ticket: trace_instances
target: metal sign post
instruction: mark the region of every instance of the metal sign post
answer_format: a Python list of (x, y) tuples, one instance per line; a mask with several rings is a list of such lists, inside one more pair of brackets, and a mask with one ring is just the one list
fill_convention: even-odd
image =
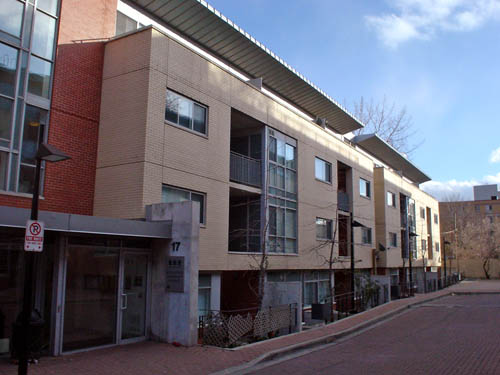
[(40, 221), (28, 220), (26, 226), (24, 249), (26, 251), (41, 252), (43, 251), (44, 231), (44, 223)]

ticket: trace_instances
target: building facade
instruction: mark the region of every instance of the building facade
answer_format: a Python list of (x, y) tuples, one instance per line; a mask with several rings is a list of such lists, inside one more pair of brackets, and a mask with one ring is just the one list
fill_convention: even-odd
[[(352, 132), (363, 127), (353, 116), (272, 53), (207, 5), (197, 1), (96, 1), (55, 0), (21, 1), (11, 0), (0, 16), (18, 22), (1, 22), (0, 45), (8, 58), (2, 68), (0, 100), (4, 109), (2, 119), (0, 201), (2, 238), (0, 252), (6, 280), (0, 291), (0, 297), (10, 303), (0, 336), (7, 343), (22, 293), (22, 226), (31, 202), (30, 189), (37, 143), (47, 142), (70, 154), (71, 161), (44, 166), (41, 207), (44, 220), (49, 222), (47, 250), (39, 256), (41, 280), (37, 305), (49, 323), (46, 334), (53, 354), (150, 338), (169, 341), (183, 337), (186, 344), (193, 344), (194, 309), (200, 316), (211, 310), (232, 310), (256, 306), (259, 263), (266, 256), (264, 305), (296, 303), (305, 309), (328, 298), (330, 282), (337, 296), (351, 291), (351, 260), (358, 279), (384, 275), (395, 288), (406, 282), (411, 252), (415, 276), (435, 273), (440, 264), (438, 202), (417, 187), (430, 178), (375, 135), (352, 137)], [(176, 256), (177, 242), (185, 259), (184, 293), (171, 293), (164, 273), (168, 256)], [(186, 328), (176, 337), (174, 317), (184, 317)], [(188, 316), (174, 308), (179, 298), (188, 300)], [(333, 259), (334, 278), (328, 271), (330, 263), (324, 259)]]
[[(446, 264), (448, 275), (460, 273), (463, 277), (478, 278), (485, 278), (485, 273), (483, 267), (483, 261), (480, 259), (476, 259), (458, 254), (456, 250), (458, 246), (457, 241), (460, 241), (460, 231), (464, 230), (468, 223), (480, 223), (486, 225), (500, 222), (500, 200), (498, 200), (498, 189), (497, 185), (481, 185), (473, 187), (474, 196), (474, 200), (470, 201), (439, 202), (440, 217), (441, 223), (442, 242), (446, 247)], [(500, 277), (500, 261), (497, 259), (492, 259), (490, 263), (490, 272), (491, 277), (496, 278)]]

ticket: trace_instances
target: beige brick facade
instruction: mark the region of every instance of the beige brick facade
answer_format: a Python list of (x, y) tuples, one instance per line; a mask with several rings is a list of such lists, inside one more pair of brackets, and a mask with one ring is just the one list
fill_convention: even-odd
[[(354, 229), (356, 268), (372, 269), (373, 263), (373, 250), (377, 242), (382, 242), (375, 227), (375, 207), (376, 197), (373, 160), (336, 136), (286, 107), (269, 96), (165, 35), (155, 28), (147, 28), (108, 42), (106, 46), (99, 140), (98, 163), (94, 211), (96, 215), (129, 218), (144, 218), (144, 205), (161, 202), (162, 184), (188, 189), (206, 194), (206, 224), (200, 229), (200, 270), (234, 270), (253, 269), (255, 262), (251, 255), (228, 253), (230, 136), (231, 132), (231, 109), (235, 109), (296, 140), (298, 161), (298, 254), (270, 255), (270, 269), (315, 269), (327, 267), (323, 259), (327, 255), (329, 246), (316, 250), (321, 243), (316, 240), (315, 217), (335, 220), (337, 203), (337, 163), (341, 162), (352, 168), (352, 190), (354, 219), (372, 229), (372, 244), (362, 245), (360, 229)], [(164, 121), (167, 88), (208, 107), (208, 133), (204, 136)], [(316, 180), (314, 165), (316, 156), (332, 164), (332, 184)], [(414, 189), (413, 194), (434, 210), (431, 198), (424, 194), (417, 194), (418, 189), (391, 174), (390, 183), (401, 189)], [(370, 181), (373, 195), (368, 199), (359, 195), (359, 178)], [(398, 225), (392, 215), (387, 215), (391, 228)], [(345, 263), (336, 263), (336, 268), (348, 268), (348, 257)]]

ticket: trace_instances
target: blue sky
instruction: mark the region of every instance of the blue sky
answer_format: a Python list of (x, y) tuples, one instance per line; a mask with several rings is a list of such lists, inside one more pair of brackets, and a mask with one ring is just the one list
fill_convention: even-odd
[(412, 154), (412, 161), (434, 180), (427, 184), (422, 187), (440, 199), (450, 191), (458, 192), (472, 200), (472, 185), (482, 183), (500, 183), (500, 123), (498, 111), (500, 107), (500, 0), (348, 0), (209, 0), (210, 4), (286, 61), (298, 71), (335, 99), (350, 106), (361, 97), (381, 101), (385, 95), (388, 101), (407, 109), (413, 120), (418, 139), (425, 142)]

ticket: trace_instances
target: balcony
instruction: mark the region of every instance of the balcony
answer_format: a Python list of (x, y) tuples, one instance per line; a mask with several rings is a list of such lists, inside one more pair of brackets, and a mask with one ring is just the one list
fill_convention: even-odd
[(349, 194), (345, 192), (339, 191), (338, 192), (337, 196), (338, 198), (338, 209), (346, 212), (350, 212), (350, 203)]
[(261, 162), (262, 161), (230, 151), (230, 179), (235, 182), (249, 185), (257, 187), (261, 187)]

